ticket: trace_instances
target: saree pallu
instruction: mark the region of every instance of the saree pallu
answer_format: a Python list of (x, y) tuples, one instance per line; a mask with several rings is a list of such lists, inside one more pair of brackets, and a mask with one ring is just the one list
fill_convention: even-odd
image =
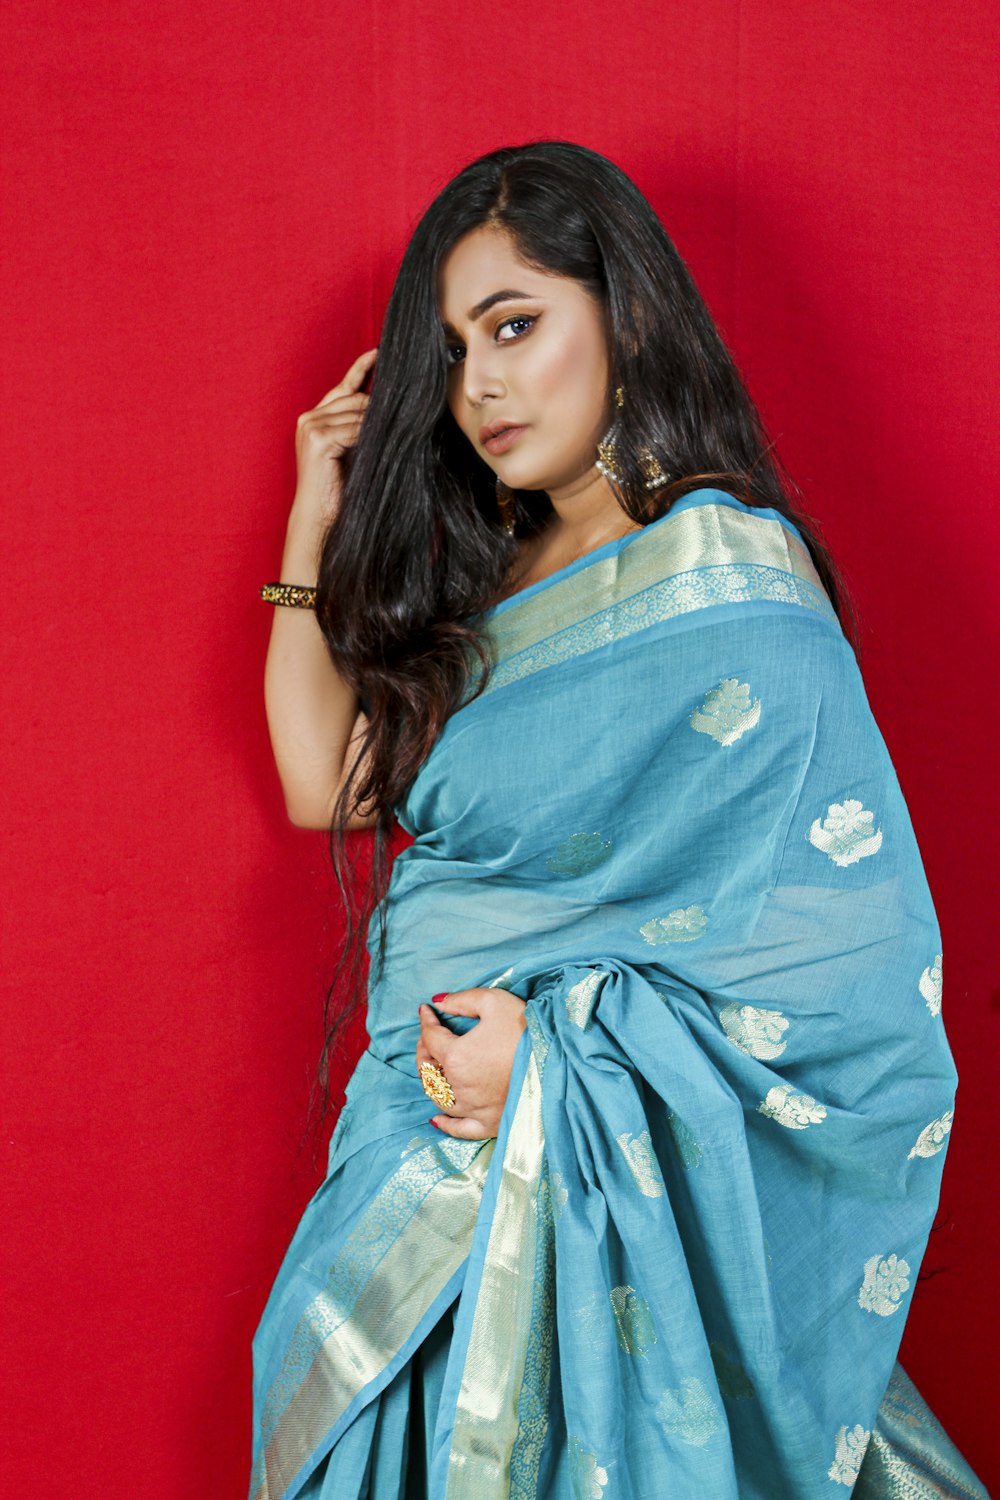
[[(752, 509), (717, 489), (689, 493), (669, 513), (503, 601), (483, 617), (494, 667), (485, 691), (451, 715), (397, 815), (415, 841), (397, 856), (388, 889), (386, 968), (369, 987), (368, 1046), (351, 1077), (329, 1148), (328, 1172), (297, 1228), (255, 1333), (252, 1500), (417, 1500), (810, 1500), (815, 1497), (985, 1496), (897, 1363), (897, 1350), (938, 1201), (957, 1079), (942, 1021), (942, 941), (907, 808), (850, 648), (797, 529), (773, 510)], [(466, 1141), (438, 1133), (416, 1071), (417, 1006), (434, 992), (496, 985), (523, 998), (526, 1017), (496, 1138)], [(441, 1019), (460, 1034), (478, 1021), (447, 1015)]]

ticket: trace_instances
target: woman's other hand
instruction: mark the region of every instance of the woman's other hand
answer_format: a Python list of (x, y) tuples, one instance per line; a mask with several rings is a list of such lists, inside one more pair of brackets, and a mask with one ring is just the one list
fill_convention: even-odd
[(360, 355), (349, 368), (340, 383), (330, 390), (314, 408), (298, 416), (296, 430), (297, 481), (293, 509), (314, 536), (322, 534), (337, 512), (342, 488), (344, 454), (356, 443), (370, 397), (361, 388), (377, 357), (377, 346)]
[(525, 1001), (510, 992), (499, 988), (475, 988), (445, 994), (437, 1008), (448, 1014), (480, 1017), (478, 1024), (463, 1034), (454, 1033), (439, 1020), (432, 1005), (424, 1004), (419, 1007), (421, 1030), (416, 1049), (416, 1062), (436, 1062), (446, 1076), (456, 1097), (456, 1104), (430, 1118), (445, 1133), (461, 1139), (488, 1139), (496, 1136), (506, 1100), (514, 1054), (525, 1025)]

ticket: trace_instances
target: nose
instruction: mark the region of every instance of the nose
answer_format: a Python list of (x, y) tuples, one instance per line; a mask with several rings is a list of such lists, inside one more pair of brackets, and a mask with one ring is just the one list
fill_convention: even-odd
[(467, 347), (461, 364), (463, 391), (467, 403), (478, 416), (485, 400), (500, 400), (505, 394), (505, 388), (497, 363), (498, 351), (489, 344), (481, 345), (475, 343)]

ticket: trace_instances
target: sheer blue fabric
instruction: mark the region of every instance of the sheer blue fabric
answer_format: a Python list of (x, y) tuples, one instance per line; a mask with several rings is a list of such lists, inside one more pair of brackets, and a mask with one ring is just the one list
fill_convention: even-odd
[[(451, 716), (398, 813), (414, 842), (397, 857), (387, 895), (388, 961), (369, 986), (368, 1035), (330, 1144), (328, 1175), (304, 1212), (255, 1333), (252, 1500), (551, 1497), (556, 1500), (808, 1500), (822, 1496), (986, 1495), (895, 1362), (935, 1211), (957, 1082), (942, 1020), (942, 941), (906, 804), (852, 654), (795, 526), (709, 488), (687, 495), (665, 516), (502, 602), (484, 618), (494, 667), (486, 688)], [(526, 1018), (497, 1139), (463, 1142), (437, 1133), (416, 1069), (417, 1005), (435, 992), (496, 985), (524, 999)], [(459, 1033), (478, 1022), (446, 1013), (441, 1018)]]

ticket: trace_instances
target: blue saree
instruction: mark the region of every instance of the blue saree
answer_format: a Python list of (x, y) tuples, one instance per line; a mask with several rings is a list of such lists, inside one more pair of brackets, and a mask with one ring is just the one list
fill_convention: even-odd
[[(253, 1500), (811, 1500), (820, 1497), (986, 1496), (897, 1363), (898, 1346), (937, 1204), (957, 1079), (942, 1021), (942, 942), (909, 815), (853, 655), (796, 528), (773, 510), (751, 509), (720, 490), (699, 489), (659, 519), (504, 600), (483, 616), (494, 667), (485, 692), (451, 715), (397, 815), (415, 841), (397, 856), (387, 894), (386, 968), (368, 988), (368, 1036), (330, 1142), (327, 1176), (307, 1206), (273, 1286), (254, 1339)], [(417, 1006), (435, 992), (498, 985), (524, 999), (526, 1018), (496, 1139), (464, 1141), (437, 1132), (416, 1070)], [(457, 1033), (479, 1023), (442, 1007), (441, 1018)]]

